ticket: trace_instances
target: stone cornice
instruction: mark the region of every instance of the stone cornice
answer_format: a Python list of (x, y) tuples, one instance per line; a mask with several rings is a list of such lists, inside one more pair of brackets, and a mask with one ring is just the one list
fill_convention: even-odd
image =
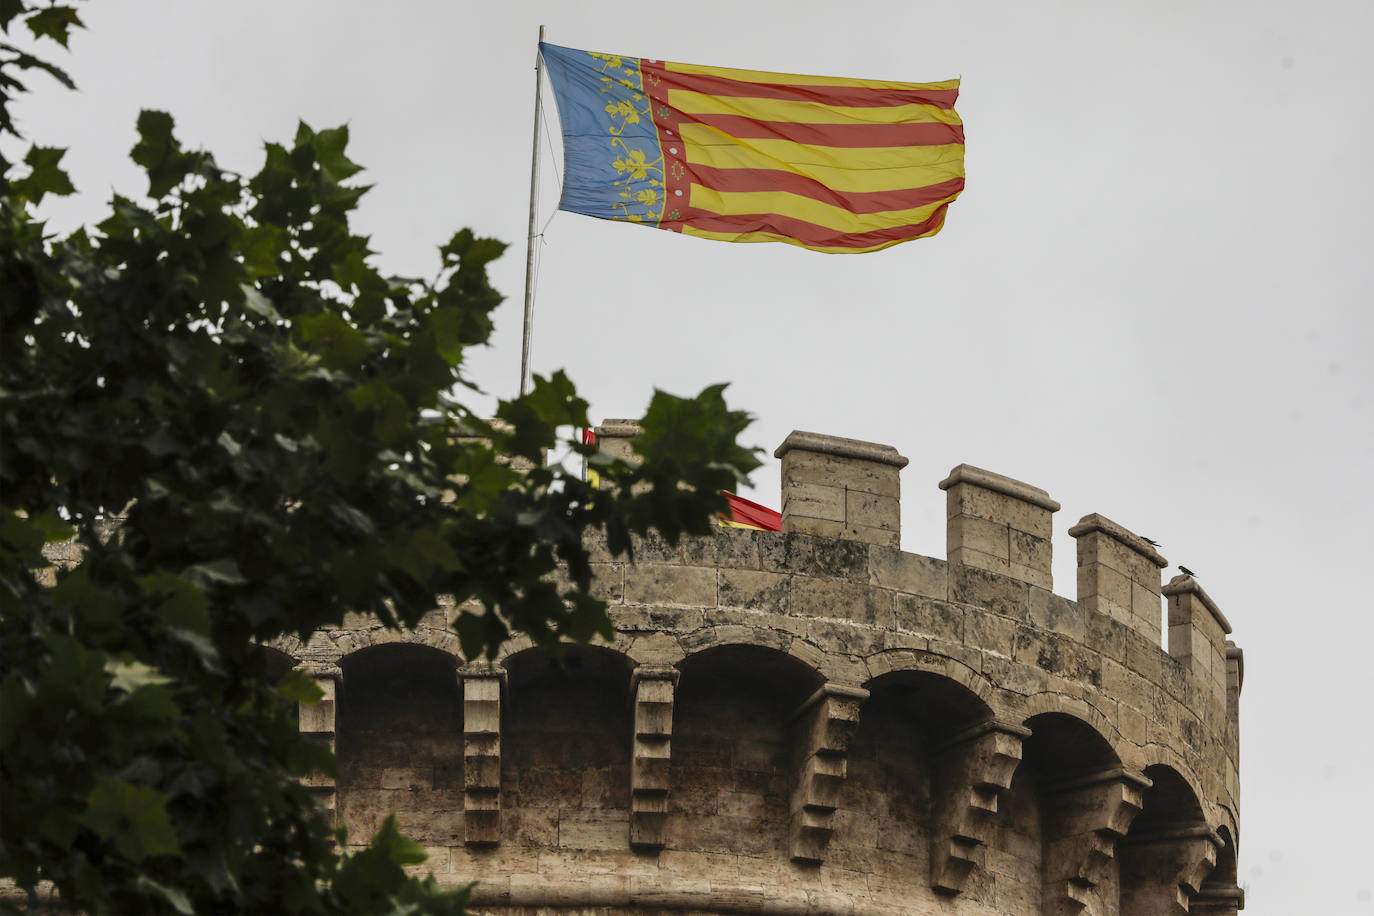
[(780, 459), (788, 452), (794, 449), (876, 462), (902, 468), (910, 461), (899, 453), (894, 447), (858, 440), (803, 431), (793, 430), (774, 452), (774, 457)]
[(1017, 480), (967, 464), (962, 464), (952, 469), (948, 477), (939, 483), (940, 490), (948, 490), (953, 486), (960, 483), (966, 483), (1016, 498), (1052, 512), (1058, 512), (1061, 507), (1060, 503), (1050, 497), (1046, 491)]
[(1194, 593), (1219, 624), (1225, 634), (1230, 634), (1233, 630), (1227, 619), (1199, 583), (1191, 575), (1178, 575), (1162, 588), (1162, 594), (1167, 597), (1177, 596)]
[(1097, 513), (1093, 513), (1084, 517), (1066, 533), (1076, 538), (1095, 531), (1100, 531), (1148, 559), (1157, 567), (1164, 568), (1169, 565), (1167, 560), (1147, 541), (1115, 522)]

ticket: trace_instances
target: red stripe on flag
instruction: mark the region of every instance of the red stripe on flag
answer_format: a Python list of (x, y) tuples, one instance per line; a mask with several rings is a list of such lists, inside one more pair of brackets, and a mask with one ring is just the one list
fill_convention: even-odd
[(722, 215), (694, 208), (687, 209), (679, 225), (721, 233), (741, 234), (752, 232), (767, 232), (797, 240), (803, 244), (818, 247), (849, 248), (867, 248), (885, 243), (915, 238), (935, 230), (943, 223), (948, 204), (943, 204), (930, 217), (919, 223), (891, 227), (860, 233), (850, 233), (778, 214)]
[(781, 523), (781, 513), (722, 489), (721, 495), (725, 496), (730, 510), (728, 518), (734, 522), (771, 531), (780, 531)]
[(942, 109), (952, 109), (958, 97), (958, 89), (890, 89), (853, 86), (761, 83), (741, 81), (707, 74), (687, 73), (660, 69), (663, 79), (658, 85), (646, 80), (650, 96), (657, 101), (666, 101), (668, 89), (679, 89), (720, 96), (762, 98), (813, 102), (842, 107), (883, 107), (896, 105), (925, 104)]
[(714, 128), (733, 138), (746, 139), (779, 139), (815, 146), (847, 148), (888, 147), (945, 145), (965, 142), (963, 126), (938, 123), (857, 124), (821, 124), (779, 121), (764, 121), (738, 115), (708, 114), (682, 114), (681, 119)]
[(845, 192), (829, 188), (821, 182), (792, 172), (764, 169), (730, 169), (693, 165), (686, 167), (696, 184), (721, 192), (784, 191), (838, 206), (857, 214), (916, 208), (948, 199), (961, 192), (965, 185), (965, 179), (961, 177), (922, 187), (892, 191), (862, 192)]

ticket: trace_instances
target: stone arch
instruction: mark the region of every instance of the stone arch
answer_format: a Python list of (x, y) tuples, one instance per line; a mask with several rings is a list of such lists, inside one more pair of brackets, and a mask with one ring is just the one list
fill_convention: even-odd
[(1121, 844), (1120, 916), (1161, 916), (1189, 913), (1191, 900), (1200, 893), (1205, 879), (1216, 865), (1219, 845), (1218, 834), (1207, 824), (1200, 796), (1191, 780), (1172, 766), (1156, 763), (1146, 767), (1143, 774), (1152, 782), (1143, 792), (1142, 808)]
[(263, 643), (255, 643), (261, 647), (277, 653), (290, 659), (294, 665), (302, 660), (305, 654), (305, 646), (295, 634), (284, 634)]
[[(840, 868), (869, 869), (878, 861), (886, 873), (925, 888), (939, 866), (933, 866), (951, 845), (951, 836), (967, 837), (976, 826), (966, 818), (968, 797), (976, 792), (965, 777), (961, 738), (994, 719), (991, 704), (965, 683), (980, 684), (977, 678), (950, 678), (944, 665), (921, 664), (909, 650), (904, 654), (883, 653), (894, 668), (869, 679), (863, 686), (870, 693), (860, 706), (857, 726), (846, 757), (846, 774), (839, 792), (836, 828), (826, 862)], [(992, 892), (991, 882), (987, 888), (968, 887), (961, 889), (975, 897)], [(965, 799), (961, 810), (943, 803), (946, 797)], [(926, 659), (942, 660), (924, 653)]]
[(618, 633), (616, 645), (637, 665), (666, 665), (676, 667), (686, 656), (686, 652), (674, 635), (659, 632)]
[(290, 670), (300, 663), (299, 657), (292, 654), (275, 644), (255, 644), (255, 653), (262, 665), (264, 674), (269, 682), (276, 683)]
[[(497, 664), (505, 665), (507, 659), (533, 649), (544, 648), (526, 633), (513, 632), (499, 647), (494, 660)], [(633, 634), (623, 634), (617, 631), (612, 641), (608, 643), (597, 636), (592, 642), (584, 644), (568, 641), (553, 643), (552, 645), (568, 646), (581, 645), (605, 649), (628, 656), (633, 640)]]
[(1207, 794), (1204, 790), (1192, 764), (1180, 753), (1175, 749), (1166, 745), (1151, 743), (1140, 748), (1138, 758), (1138, 769), (1144, 772), (1155, 766), (1163, 766), (1186, 782), (1193, 797), (1197, 800), (1205, 814)]
[(426, 846), (448, 846), (463, 842), (463, 778), (462, 697), (453, 654), (419, 639), (383, 638), (349, 653), (340, 660), (344, 686), (337, 712), (338, 816), (353, 842), (363, 842), (377, 830), (386, 814), (394, 811), (403, 831)]
[(534, 639), (523, 633), (514, 633), (500, 646), (494, 661), (499, 664), (504, 665), (505, 661), (515, 655), (535, 647)]
[(449, 656), (456, 665), (462, 661), (461, 647), (456, 632), (446, 628), (422, 626), (411, 629), (399, 629), (381, 626), (362, 629), (349, 631), (347, 641), (335, 640), (335, 644), (340, 647), (342, 660), (346, 662), (349, 657), (372, 647), (400, 644), (428, 647)]
[(1227, 805), (1223, 803), (1215, 804), (1216, 820), (1220, 821), (1217, 827), (1218, 831), (1225, 829), (1234, 841), (1238, 840), (1239, 827), (1237, 818), (1233, 810)]
[(1030, 732), (1022, 744), (1023, 756), (1007, 797), (1006, 814), (1000, 825), (998, 851), (1004, 860), (1002, 869), (1017, 876), (1018, 883), (1036, 889), (1042, 914), (1080, 913), (1089, 916), (1114, 912), (1119, 876), (1114, 859), (1115, 844), (1139, 809), (1139, 789), (1144, 780), (1127, 772), (1101, 721), (1090, 722), (1094, 708), (1061, 695), (1041, 694), (1022, 723)]
[(737, 624), (721, 624), (704, 627), (678, 637), (685, 654), (678, 663), (679, 668), (696, 664), (693, 659), (724, 650), (729, 654), (750, 654), (757, 650), (755, 656), (775, 673), (781, 673), (786, 666), (780, 659), (785, 659), (793, 664), (791, 670), (799, 676), (803, 675), (811, 681), (813, 690), (827, 679), (826, 660), (823, 655), (818, 660), (817, 651), (810, 643), (800, 640), (792, 634), (766, 627)]
[(1070, 717), (1092, 728), (1110, 747), (1118, 762), (1133, 767), (1132, 762), (1125, 751), (1128, 744), (1114, 722), (1094, 706), (1081, 698), (1054, 691), (1045, 691), (1028, 697), (1019, 707), (1018, 717), (1024, 722), (1041, 715), (1057, 713)]
[(880, 651), (869, 656), (866, 660), (874, 681), (888, 672), (911, 671), (928, 672), (958, 683), (989, 707), (991, 715), (1000, 715), (997, 691), (984, 676), (960, 660), (931, 651), (908, 648), (894, 648)]
[(503, 834), (518, 837), (521, 845), (557, 848), (572, 853), (626, 849), (629, 834), (631, 741), (633, 731), (631, 685), (634, 663), (626, 654), (608, 646), (561, 642), (550, 646), (526, 646), (505, 656), (500, 663), (508, 675), (501, 730), (501, 777)]
[(1244, 891), (1238, 886), (1237, 852), (1233, 834), (1228, 826), (1222, 825), (1217, 830), (1218, 844), (1216, 865), (1204, 880), (1197, 894), (1190, 900), (1190, 914), (1212, 914), (1216, 916), (1235, 916), (1244, 904)]
[(1122, 766), (1122, 761), (1108, 735), (1104, 734), (1100, 723), (1093, 723), (1077, 714), (1079, 710), (1071, 712), (1060, 709), (1051, 709), (1026, 716), (1022, 723), (1032, 731), (1024, 744), (1024, 765), (1041, 773), (1042, 781), (1061, 781)]
[(780, 648), (741, 641), (723, 641), (689, 654), (681, 663), (675, 703), (664, 834), (668, 848), (697, 853), (719, 853), (785, 859), (790, 855), (787, 834), (794, 767), (795, 714), (823, 683), (823, 676), (817, 669)]
[(508, 673), (511, 691), (531, 681), (539, 679), (551, 669), (571, 677), (589, 677), (624, 683), (627, 690), (635, 662), (625, 653), (617, 648), (603, 645), (564, 642), (547, 646), (527, 645), (501, 657), (500, 664)]

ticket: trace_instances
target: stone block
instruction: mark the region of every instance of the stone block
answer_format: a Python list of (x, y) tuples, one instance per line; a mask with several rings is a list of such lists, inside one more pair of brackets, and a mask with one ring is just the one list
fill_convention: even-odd
[(848, 527), (844, 522), (826, 519), (821, 519), (804, 516), (787, 517), (785, 530), (794, 533), (808, 535), (820, 538), (841, 538), (848, 536)]
[(1086, 632), (1085, 611), (1082, 605), (1057, 595), (1046, 589), (1038, 587), (1030, 587), (1028, 594), (1028, 618), (1032, 625), (1067, 636), (1080, 642), (1084, 640)]
[(1008, 559), (985, 553), (968, 548), (961, 547), (953, 549), (948, 552), (948, 561), (951, 568), (966, 567), (985, 570), (1004, 576), (1010, 576), (1012, 572), (1012, 566)]
[[(1224, 668), (1226, 645), (1225, 637), (1230, 631), (1230, 625), (1212, 600), (1191, 576), (1179, 575), (1161, 590), (1168, 600), (1168, 651), (1203, 684), (1211, 688), (1214, 667)], [(1214, 656), (1220, 656), (1223, 662), (1214, 662)]]
[(950, 562), (950, 596), (952, 601), (985, 609), (1002, 616), (1024, 621), (1029, 620), (1029, 585), (1024, 581), (972, 566)]
[(626, 848), (630, 822), (628, 810), (591, 810), (579, 808), (559, 808), (558, 813), (558, 846), (567, 849), (598, 850), (617, 850)]
[(591, 588), (591, 594), (595, 597), (605, 601), (610, 604), (619, 604), (624, 602), (624, 578), (625, 564), (593, 563), (592, 568), (593, 578)]
[(797, 531), (822, 536), (895, 546), (900, 543), (900, 496), (899, 471), (908, 461), (889, 446), (794, 430), (774, 453), (781, 460), (782, 498), (782, 529), (786, 532)]
[[(1038, 537), (1049, 539), (1052, 535), (1052, 518), (1042, 501), (1031, 502), (1017, 495), (977, 485), (944, 488), (948, 493), (946, 509), (948, 518), (960, 516), (983, 519)], [(1037, 488), (1028, 487), (1036, 495), (1045, 493)], [(993, 479), (1002, 476), (989, 474)], [(1000, 478), (1007, 481), (1011, 478)]]
[[(789, 449), (790, 461), (785, 455), (783, 464), (782, 483), (784, 491), (794, 486), (817, 485), (833, 487), (884, 496), (899, 497), (899, 478), (893, 471), (893, 463), (886, 461), (873, 461), (847, 455), (824, 454), (798, 449)], [(823, 439), (834, 439), (838, 437), (817, 437)], [(887, 447), (875, 446), (880, 450)], [(839, 440), (852, 442), (856, 440)]]
[(914, 595), (945, 599), (948, 593), (946, 561), (903, 552), (895, 548), (871, 544), (868, 548), (868, 563), (869, 583)]
[(631, 447), (630, 440), (643, 432), (642, 428), (636, 419), (610, 418), (603, 420), (601, 425), (594, 428), (598, 450), (613, 457), (637, 463), (639, 459)]
[(809, 575), (830, 578), (842, 578), (862, 582), (866, 579), (870, 543), (844, 539), (813, 540), (814, 565), (806, 571)]
[(845, 492), (845, 511), (844, 518), (847, 524), (853, 527), (872, 527), (894, 532), (900, 530), (900, 506), (898, 498), (852, 491)]
[(764, 533), (750, 529), (717, 527), (709, 536), (683, 539), (683, 558), (687, 565), (706, 566), (723, 568), (759, 569), (759, 539)]
[(1017, 623), (1012, 619), (971, 609), (965, 615), (965, 637), (969, 645), (986, 652), (990, 652), (1007, 657), (1012, 657)]
[(1119, 620), (1157, 643), (1160, 637), (1159, 569), (1168, 564), (1150, 543), (1109, 519), (1096, 513), (1085, 517), (1068, 532), (1077, 539), (1078, 579), (1078, 598), (1084, 605)]
[(963, 642), (966, 612), (964, 608), (946, 601), (903, 594), (896, 596), (895, 624), (900, 629), (953, 642)]
[(947, 523), (947, 541), (954, 549), (970, 550), (1009, 562), (1010, 558), (1009, 529), (1006, 525), (980, 518), (959, 515), (949, 519)]
[(512, 808), (506, 812), (504, 828), (510, 845), (517, 847), (552, 847), (558, 845), (558, 808), (529, 808)]
[[(1009, 528), (1009, 558), (1012, 565), (1025, 567), (1028, 573), (1042, 574), (1052, 566), (1052, 541), (1048, 538), (1043, 538), (1024, 532)], [(1050, 588), (1050, 583), (1047, 579), (1041, 587)]]
[(715, 607), (717, 603), (717, 571), (711, 568), (637, 564), (627, 567), (625, 575), (625, 603), (664, 606), (678, 606)]
[(872, 625), (878, 621), (880, 614), (891, 611), (892, 593), (874, 589), (865, 584), (798, 577), (791, 584), (788, 611), (793, 616), (839, 618)]
[(1048, 684), (1048, 675), (1038, 667), (1008, 658), (991, 655), (984, 655), (981, 660), (981, 671), (991, 682), (1004, 690), (1023, 696), (1029, 696), (1046, 691)]
[(846, 490), (842, 487), (830, 486), (817, 483), (798, 483), (784, 489), (782, 511), (789, 516), (806, 517), (844, 522), (846, 517)]
[(1150, 591), (1148, 587), (1138, 582), (1133, 582), (1133, 587), (1131, 608), (1134, 615), (1146, 624), (1153, 624), (1152, 629), (1155, 642), (1159, 643), (1163, 616), (1161, 595), (1156, 591)]

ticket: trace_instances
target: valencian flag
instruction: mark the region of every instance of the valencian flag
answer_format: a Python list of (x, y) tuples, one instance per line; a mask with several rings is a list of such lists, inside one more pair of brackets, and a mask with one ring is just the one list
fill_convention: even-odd
[(673, 63), (589, 52), (540, 43), (562, 120), (565, 166), (562, 209), (599, 218), (635, 222), (705, 238), (741, 242), (778, 241), (826, 252), (866, 252), (939, 232), (948, 206), (964, 188), (964, 140), (962, 123), (954, 108), (960, 82), (912, 83), (783, 74)]
[(746, 528), (773, 531), (781, 531), (781, 513), (727, 491), (721, 490), (721, 495), (725, 496), (728, 502), (729, 514), (721, 514), (718, 518), (719, 524), (723, 527)]

